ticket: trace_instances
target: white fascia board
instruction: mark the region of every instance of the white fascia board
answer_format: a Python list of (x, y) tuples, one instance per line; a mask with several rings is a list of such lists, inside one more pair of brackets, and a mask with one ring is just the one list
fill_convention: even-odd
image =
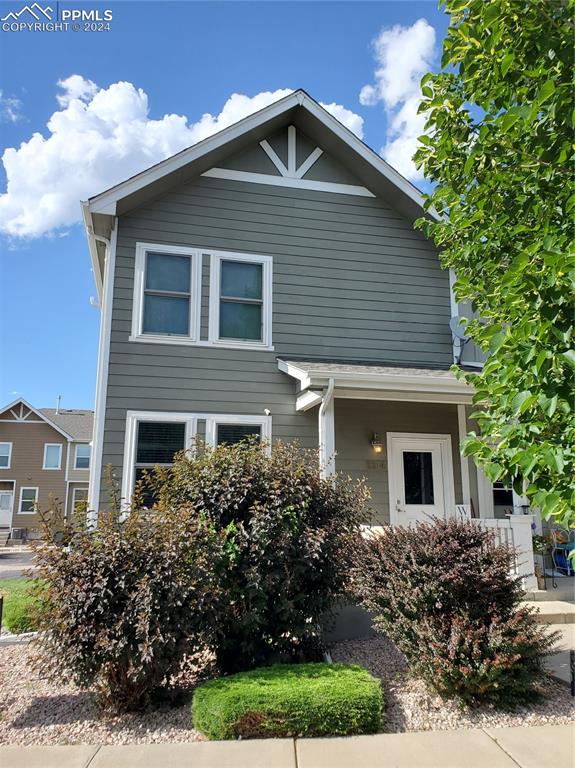
[(93, 222), (89, 202), (81, 202), (82, 213), (90, 255), (92, 267), (98, 298), (101, 304), (103, 289), (103, 282), (97, 250), (96, 240), (94, 236)]
[(89, 201), (90, 209), (93, 213), (105, 213), (115, 215), (115, 203), (125, 197), (134, 193), (150, 184), (198, 159), (264, 123), (298, 105), (300, 102), (297, 91), (268, 106), (169, 158), (157, 164), (135, 176), (96, 196)]
[(292, 363), (289, 363), (281, 359), (278, 359), (278, 368), (279, 370), (296, 379), (300, 382), (300, 392), (310, 387), (311, 381), (306, 371), (296, 366)]
[(322, 386), (331, 378), (335, 378), (336, 386), (344, 388), (360, 387), (364, 389), (395, 390), (401, 390), (409, 392), (420, 392), (453, 394), (470, 393), (468, 385), (455, 379), (447, 379), (443, 377), (384, 374), (356, 373), (352, 374), (336, 375), (332, 372), (314, 371), (310, 376), (310, 386)]
[(322, 402), (322, 395), (312, 390), (307, 390), (297, 396), (296, 403), (296, 411), (301, 412), (309, 410)]

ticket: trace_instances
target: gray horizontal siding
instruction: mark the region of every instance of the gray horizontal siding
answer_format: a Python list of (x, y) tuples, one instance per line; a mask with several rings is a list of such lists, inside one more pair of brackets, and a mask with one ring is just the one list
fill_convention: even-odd
[[(135, 410), (262, 414), (266, 407), (272, 412), (274, 438), (299, 439), (306, 448), (317, 446), (317, 408), (303, 414), (295, 413), (295, 382), (277, 370), (277, 357), (291, 355), (410, 363), (449, 364), (451, 356), (449, 284), (431, 244), (382, 200), (200, 178), (119, 219), (103, 463), (111, 463), (121, 475), (126, 410)], [(136, 241), (156, 242), (269, 255), (273, 257), (274, 286), (273, 317), (273, 352), (218, 349), (203, 347), (133, 343), (127, 341), (131, 331), (134, 258)], [(202, 283), (202, 318), (200, 338), (207, 339), (209, 264), (204, 257)]]

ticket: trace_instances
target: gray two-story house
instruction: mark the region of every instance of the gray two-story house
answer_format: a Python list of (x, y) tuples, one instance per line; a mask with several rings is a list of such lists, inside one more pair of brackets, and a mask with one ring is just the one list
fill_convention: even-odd
[[(200, 434), (210, 446), (256, 434), (267, 442), (298, 440), (303, 447), (319, 448), (322, 472), (366, 477), (372, 491), (372, 525), (454, 515), (458, 506), (476, 517), (495, 517), (493, 487), (458, 450), (467, 429), (472, 392), (449, 371), (455, 359), (478, 366), (477, 352), (453, 336), (449, 320), (460, 313), (451, 290), (452, 276), (441, 268), (436, 248), (413, 224), (423, 213), (421, 193), (302, 90), (289, 96), (87, 201), (83, 209), (94, 273), (101, 299), (101, 328), (89, 507), (94, 511), (108, 503), (102, 469), (110, 463), (115, 469), (126, 502), (143, 470), (156, 464), (169, 465), (174, 454)], [(510, 491), (496, 489), (502, 512), (515, 504)]]

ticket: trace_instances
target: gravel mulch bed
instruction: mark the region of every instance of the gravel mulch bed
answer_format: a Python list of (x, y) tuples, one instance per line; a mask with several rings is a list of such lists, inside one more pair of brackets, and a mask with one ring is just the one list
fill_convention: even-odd
[(61, 744), (125, 744), (198, 741), (204, 738), (191, 727), (191, 713), (189, 701), (177, 707), (164, 706), (142, 713), (133, 713), (116, 716), (101, 717), (89, 692), (79, 690), (73, 685), (56, 686), (41, 677), (29, 664), (29, 646), (25, 645), (0, 646), (0, 744), (40, 745)]
[(390, 640), (380, 635), (358, 640), (339, 642), (331, 652), (334, 661), (360, 664), (381, 680), (386, 704), (386, 719), (383, 732), (395, 732), (540, 725), (575, 723), (575, 704), (568, 687), (549, 678), (540, 688), (541, 698), (527, 707), (522, 707), (512, 712), (502, 712), (490, 708), (462, 709), (453, 701), (444, 701), (421, 681), (410, 675), (405, 658)]
[[(81, 691), (70, 685), (54, 686), (29, 667), (29, 645), (0, 645), (0, 744), (123, 744), (200, 741), (203, 737), (191, 727), (190, 701), (174, 707), (161, 707), (141, 713), (101, 718), (89, 692)], [(567, 724), (575, 721), (575, 707), (568, 688), (550, 679), (543, 687), (541, 699), (529, 707), (508, 714), (489, 709), (461, 710), (456, 704), (442, 701), (420, 681), (410, 676), (404, 657), (389, 640), (380, 636), (338, 643), (330, 652), (334, 661), (357, 663), (364, 666), (382, 680), (386, 704), (385, 732), (394, 732), (467, 728)], [(191, 677), (197, 676), (199, 667), (191, 665)]]

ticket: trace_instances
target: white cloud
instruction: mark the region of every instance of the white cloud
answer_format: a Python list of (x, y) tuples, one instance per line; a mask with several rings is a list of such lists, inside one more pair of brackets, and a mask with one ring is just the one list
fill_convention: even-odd
[(381, 102), (386, 110), (387, 118), (386, 141), (381, 150), (382, 156), (403, 175), (412, 180), (422, 179), (422, 175), (411, 160), (417, 148), (419, 136), (424, 133), (425, 115), (417, 113), (421, 95), (419, 83), (424, 74), (431, 69), (434, 60), (436, 35), (435, 30), (423, 17), (407, 28), (399, 25), (382, 29), (374, 44), (374, 54), (377, 64), (373, 84), (365, 85), (361, 90), (359, 98), (361, 104), (370, 106)]
[[(60, 89), (57, 98), (61, 108), (52, 115), (47, 124), (49, 135), (37, 132), (19, 147), (6, 149), (2, 158), (7, 178), (7, 192), (0, 196), (0, 232), (13, 237), (37, 237), (74, 224), (79, 220), (79, 201), (94, 195), (291, 93), (293, 89), (280, 89), (273, 92), (262, 92), (252, 97), (236, 93), (230, 96), (217, 116), (205, 112), (197, 122), (189, 122), (185, 115), (168, 114), (157, 120), (149, 118), (148, 98), (145, 92), (129, 82), (117, 82), (103, 89), (78, 74), (57, 82)], [(361, 138), (363, 130), (363, 119), (337, 103), (323, 106)]]
[(0, 90), (0, 123), (16, 123), (23, 119), (22, 111), (22, 103), (18, 98), (14, 97), (4, 96), (3, 90)]

